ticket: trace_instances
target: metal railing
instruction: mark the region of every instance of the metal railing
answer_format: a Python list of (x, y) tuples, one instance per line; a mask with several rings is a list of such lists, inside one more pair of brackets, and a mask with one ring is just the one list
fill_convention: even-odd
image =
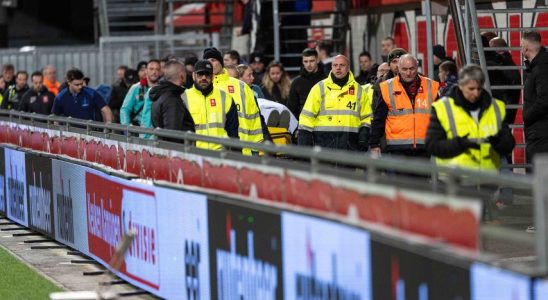
[[(82, 133), (97, 137), (191, 153), (197, 153), (206, 156), (235, 159), (242, 161), (305, 171), (315, 174), (335, 175), (345, 178), (367, 182), (386, 184), (432, 192), (432, 184), (427, 181), (432, 176), (443, 174), (445, 189), (437, 189), (436, 192), (448, 195), (464, 195), (468, 192), (476, 193), (475, 187), (487, 185), (503, 186), (523, 191), (532, 191), (534, 186), (534, 178), (529, 175), (502, 174), (434, 165), (433, 161), (393, 157), (372, 158), (364, 153), (332, 150), (318, 147), (284, 146), (267, 143), (257, 144), (231, 139), (204, 136), (193, 133), (161, 129), (145, 128), (115, 124), (110, 124), (50, 115), (40, 115), (14, 111), (0, 110), (0, 120), (26, 125), (69, 132)], [(539, 230), (536, 235), (528, 234), (523, 231), (482, 224), (481, 229), (481, 236), (508, 241), (525, 246), (536, 245), (538, 254), (548, 252), (543, 230)], [(225, 150), (217, 151), (198, 149), (193, 145), (198, 141), (224, 145)], [(238, 151), (226, 149), (241, 149), (252, 148), (264, 153), (261, 157), (244, 156)], [(542, 197), (535, 197), (535, 207), (544, 207)], [(544, 224), (544, 214), (535, 216), (535, 223)], [(411, 175), (407, 177), (387, 176), (387, 172)], [(152, 140), (138, 138), (143, 134), (154, 136)], [(425, 182), (422, 186), (416, 183), (420, 181)]]

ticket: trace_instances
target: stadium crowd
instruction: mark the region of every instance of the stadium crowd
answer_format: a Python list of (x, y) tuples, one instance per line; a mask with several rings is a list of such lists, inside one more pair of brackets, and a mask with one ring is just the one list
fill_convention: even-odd
[[(437, 164), (487, 170), (499, 170), (502, 163), (508, 163), (515, 143), (509, 127), (516, 117), (516, 109), (505, 106), (519, 103), (519, 90), (494, 90), (491, 95), (484, 87), (486, 76), (496, 85), (521, 85), (521, 77), (518, 70), (490, 70), (488, 75), (475, 65), (467, 65), (459, 69), (442, 45), (433, 46), (434, 78), (428, 78), (419, 72), (419, 62), (414, 55), (396, 46), (394, 39), (387, 37), (382, 42), (382, 61), (377, 63), (366, 50), (359, 55), (359, 71), (353, 75), (348, 57), (340, 54), (332, 56), (328, 43), (319, 42), (316, 47), (302, 50), (302, 65), (299, 75), (292, 79), (280, 61), (267, 61), (261, 53), (252, 53), (245, 62), (235, 49), (222, 53), (215, 48), (206, 48), (200, 58), (192, 55), (182, 58), (171, 55), (138, 63), (135, 69), (124, 66), (117, 67), (115, 83), (92, 88), (84, 73), (76, 68), (67, 71), (63, 82), (58, 81), (55, 66), (48, 65), (30, 75), (31, 87), (28, 86), (29, 74), (24, 70), (16, 71), (12, 64), (4, 64), (0, 78), (1, 108), (131, 125), (194, 132), (204, 135), (232, 138), (258, 143), (270, 141), (274, 127), (281, 127), (293, 137), (288, 141), (305, 146), (318, 146), (343, 150), (369, 152), (373, 155), (400, 155), (418, 157), (435, 157)], [(548, 81), (548, 55), (537, 32), (531, 31), (522, 34), (522, 51), (526, 61), (523, 116), (529, 161), (539, 152), (548, 152)], [(485, 51), (487, 65), (509, 66), (514, 65), (509, 51)], [(483, 35), (484, 46), (503, 47), (507, 44), (501, 37), (487, 33)], [(199, 142), (198, 147), (218, 150), (220, 145)], [(298, 130), (290, 129), (289, 122), (291, 118), (298, 120)], [(260, 155), (252, 149), (244, 149), (245, 155)], [(270, 108), (274, 103), (282, 110), (281, 114)]]

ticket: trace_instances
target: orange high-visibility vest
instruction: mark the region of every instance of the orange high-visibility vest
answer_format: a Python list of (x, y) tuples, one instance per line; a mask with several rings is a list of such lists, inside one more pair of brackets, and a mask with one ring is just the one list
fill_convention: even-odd
[(439, 87), (439, 83), (426, 77), (420, 76), (420, 86), (417, 92), (413, 108), (408, 95), (400, 81), (400, 77), (397, 76), (389, 80), (382, 82), (380, 86), (383, 100), (388, 107), (388, 115), (386, 120), (385, 131), (386, 141), (388, 146), (395, 145), (409, 145), (415, 148), (419, 145), (424, 145), (429, 122), (432, 102), (436, 99)]

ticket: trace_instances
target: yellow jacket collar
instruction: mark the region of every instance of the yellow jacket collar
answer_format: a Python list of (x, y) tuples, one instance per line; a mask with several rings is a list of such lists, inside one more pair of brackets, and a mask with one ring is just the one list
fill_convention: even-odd
[(216, 82), (220, 82), (229, 80), (230, 77), (226, 68), (223, 68), (222, 72), (219, 74), (214, 76), (214, 81)]
[(334, 89), (345, 89), (356, 84), (356, 82), (352, 72), (350, 70), (349, 72), (349, 76), (346, 85), (341, 88), (340, 86), (334, 83), (331, 77), (331, 71), (329, 74), (325, 80), (326, 80), (326, 84), (329, 88)]

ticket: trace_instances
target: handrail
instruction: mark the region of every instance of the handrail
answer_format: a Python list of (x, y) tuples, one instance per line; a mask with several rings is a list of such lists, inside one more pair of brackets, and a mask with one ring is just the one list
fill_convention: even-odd
[[(97, 122), (51, 115), (42, 115), (10, 110), (0, 110), (0, 117), (24, 125), (23, 121), (27, 119), (36, 126), (46, 123), (47, 127), (59, 126), (69, 132), (80, 132), (84, 130), (89, 133), (101, 133), (107, 136), (114, 135), (123, 136), (117, 132), (128, 134), (147, 134), (159, 138), (176, 139), (181, 141), (181, 145), (174, 144), (175, 149), (186, 150), (189, 142), (201, 141), (220, 144), (230, 149), (252, 148), (263, 152), (266, 156), (285, 155), (309, 161), (314, 165), (322, 162), (358, 168), (366, 169), (368, 174), (373, 174), (380, 170), (391, 170), (422, 175), (442, 174), (448, 179), (447, 183), (449, 190), (456, 188), (459, 179), (465, 179), (467, 184), (476, 185), (488, 183), (493, 183), (519, 189), (532, 189), (533, 178), (529, 175), (502, 174), (435, 165), (433, 162), (419, 159), (413, 160), (403, 158), (391, 157), (374, 158), (362, 153), (328, 149), (317, 147), (313, 148), (293, 145), (281, 146), (270, 143), (254, 143), (237, 140), (199, 135), (191, 132), (185, 132), (155, 128), (146, 128), (117, 124)], [(159, 146), (159, 139), (146, 142)], [(375, 181), (376, 176), (371, 176), (370, 180)]]

